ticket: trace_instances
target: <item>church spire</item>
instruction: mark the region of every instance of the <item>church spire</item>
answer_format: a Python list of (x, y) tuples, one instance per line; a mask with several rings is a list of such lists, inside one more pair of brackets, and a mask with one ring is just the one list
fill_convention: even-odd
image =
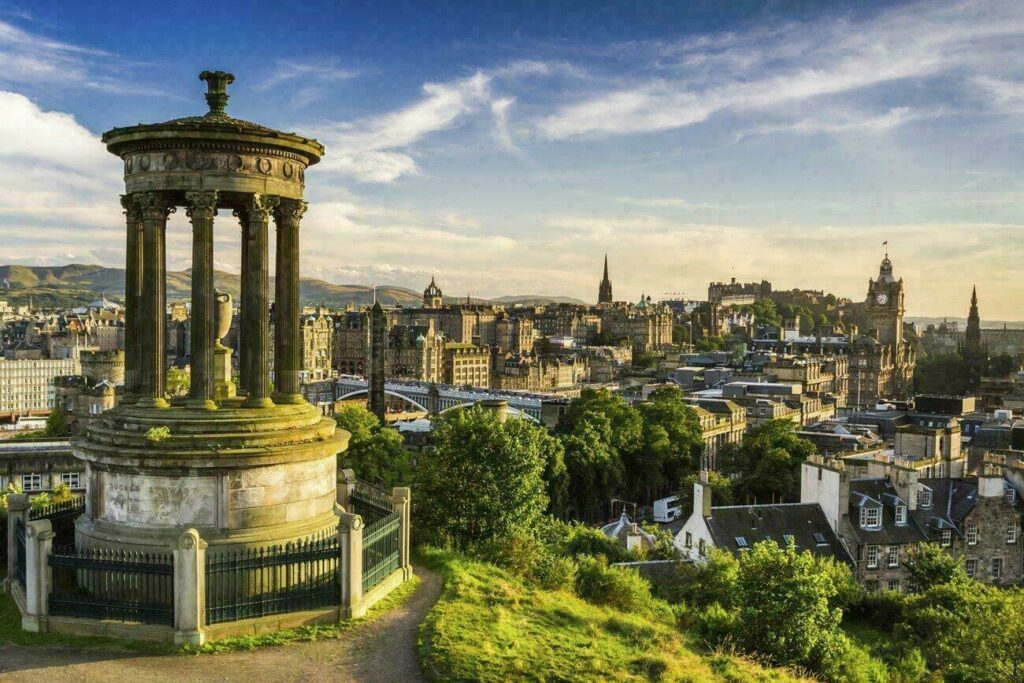
[(603, 277), (600, 283), (598, 301), (599, 304), (606, 303), (610, 303), (613, 301), (612, 292), (612, 285), (609, 276), (607, 252), (605, 255)]

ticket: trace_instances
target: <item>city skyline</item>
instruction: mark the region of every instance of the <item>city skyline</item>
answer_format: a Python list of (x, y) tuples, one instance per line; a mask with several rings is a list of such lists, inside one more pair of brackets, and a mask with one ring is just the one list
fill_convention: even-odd
[[(1014, 2), (869, 3), (852, 10), (834, 2), (808, 13), (770, 2), (723, 14), (716, 5), (574, 8), (568, 4), (539, 13), (438, 10), (433, 18), (399, 11), (385, 22), (366, 9), (309, 5), (285, 19), (273, 5), (230, 4), (202, 10), (224, 16), (216, 32), (195, 21), (196, 9), (128, 5), (82, 8), (44, 2), (0, 5), (0, 93), (4, 194), (0, 199), (0, 262), (53, 266), (73, 261), (123, 267), (119, 244), (124, 220), (109, 199), (120, 185), (121, 165), (98, 141), (108, 127), (203, 113), (198, 69), (225, 68), (239, 76), (227, 109), (235, 116), (314, 134), (328, 147), (324, 161), (309, 172), (302, 274), (338, 283), (393, 284), (421, 290), (435, 274), (445, 292), (478, 296), (545, 294), (595, 300), (605, 251), (617, 300), (677, 290), (701, 298), (709, 281), (768, 279), (781, 288), (813, 288), (860, 300), (888, 242), (896, 272), (906, 280), (908, 316), (962, 316), (977, 283), (983, 320), (1019, 320), (1024, 284), (1012, 276), (1024, 253), (1019, 149), (1024, 81), (1011, 56), (1021, 54), (1024, 8)], [(189, 36), (156, 31), (145, 41), (124, 40), (124, 22), (185, 21), (191, 16)], [(189, 235), (185, 215), (174, 216), (169, 233), (169, 269), (189, 267)], [(216, 267), (237, 273), (237, 232), (218, 229)], [(258, 50), (224, 48), (254, 44), (245, 37), (262, 36)]]

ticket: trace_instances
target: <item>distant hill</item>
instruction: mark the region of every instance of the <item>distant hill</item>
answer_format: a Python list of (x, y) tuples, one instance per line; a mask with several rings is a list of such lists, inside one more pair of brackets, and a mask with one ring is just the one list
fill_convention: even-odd
[(507, 305), (513, 305), (518, 304), (527, 306), (564, 303), (578, 305), (586, 305), (586, 302), (577, 298), (560, 296), (534, 295), (509, 295), (495, 298), (490, 300), (496, 303)]
[[(0, 298), (15, 304), (27, 303), (30, 297), (35, 305), (43, 307), (71, 307), (88, 303), (104, 295), (113, 299), (122, 299), (124, 295), (124, 270), (96, 265), (70, 264), (65, 266), (33, 266), (11, 265), (0, 266)], [(300, 283), (300, 300), (305, 304), (323, 303), (335, 309), (349, 304), (357, 305), (370, 304), (373, 296), (371, 287), (362, 285), (340, 285), (313, 278), (303, 278)], [(394, 286), (377, 286), (377, 299), (386, 305), (418, 305), (422, 300), (421, 294), (406, 288)], [(191, 291), (191, 271), (167, 272), (167, 294), (169, 301), (188, 299)], [(240, 279), (238, 275), (216, 270), (214, 283), (218, 289), (229, 292), (237, 298), (240, 292)]]

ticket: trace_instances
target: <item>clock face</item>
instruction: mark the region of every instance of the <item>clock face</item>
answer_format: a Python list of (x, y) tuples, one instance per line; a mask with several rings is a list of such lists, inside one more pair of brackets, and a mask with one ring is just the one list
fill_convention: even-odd
[(876, 302), (880, 305), (885, 305), (888, 300), (888, 296), (884, 293), (879, 293), (876, 298)]

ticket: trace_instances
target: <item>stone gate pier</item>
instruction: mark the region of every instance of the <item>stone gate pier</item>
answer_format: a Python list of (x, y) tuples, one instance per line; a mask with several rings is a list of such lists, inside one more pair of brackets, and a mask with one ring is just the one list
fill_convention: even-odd
[[(173, 545), (186, 529), (195, 529), (213, 550), (280, 544), (336, 530), (336, 454), (346, 448), (347, 435), (300, 397), (300, 356), (299, 249), (305, 172), (323, 156), (324, 148), (315, 140), (230, 117), (225, 110), (233, 74), (207, 70), (199, 76), (207, 85), (207, 114), (113, 129), (102, 135), (108, 150), (124, 161), (126, 270), (125, 399), (72, 444), (76, 456), (87, 462), (88, 494), (85, 513), (76, 524), (77, 546), (151, 551)], [(192, 286), (191, 385), (188, 398), (169, 400), (165, 390), (166, 231), (169, 214), (183, 207), (192, 227)], [(214, 280), (214, 230), (241, 231), (241, 282), (238, 392), (222, 390), (231, 378), (215, 377), (214, 351), (219, 347)], [(275, 346), (271, 368), (270, 329), (271, 301), (268, 245), (272, 228), (276, 245), (274, 285)]]

